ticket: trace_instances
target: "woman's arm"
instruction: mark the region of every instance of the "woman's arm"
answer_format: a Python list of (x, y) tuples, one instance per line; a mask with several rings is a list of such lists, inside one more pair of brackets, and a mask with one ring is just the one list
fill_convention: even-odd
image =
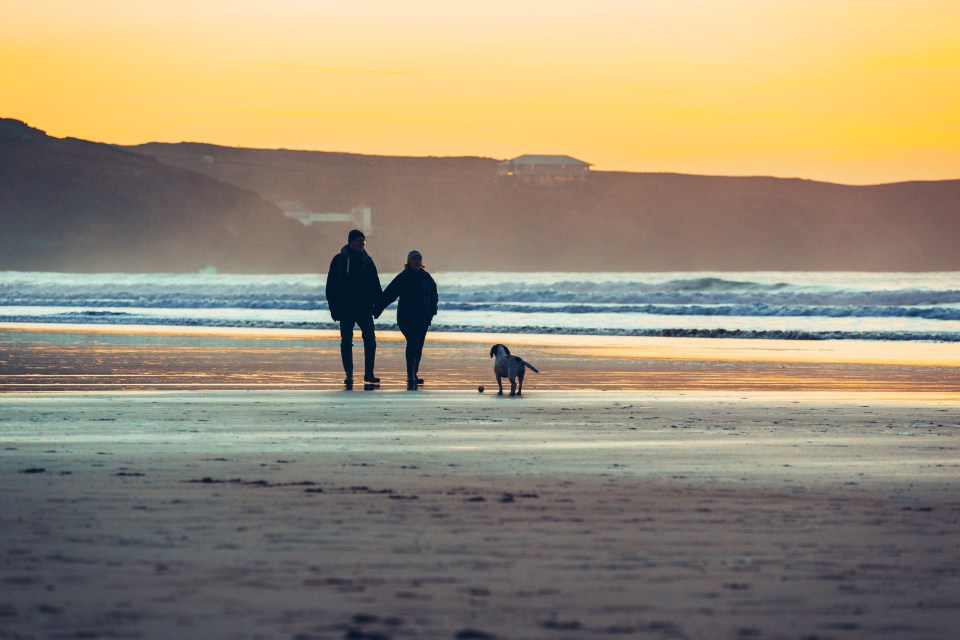
[(400, 295), (400, 290), (401, 286), (400, 282), (403, 272), (400, 272), (391, 282), (381, 295), (378, 302), (375, 306), (374, 315), (378, 317), (386, 307), (393, 303)]

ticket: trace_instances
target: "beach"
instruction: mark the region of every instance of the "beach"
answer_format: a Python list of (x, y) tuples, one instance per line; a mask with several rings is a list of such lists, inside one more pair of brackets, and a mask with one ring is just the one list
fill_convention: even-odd
[[(960, 2), (571, 2), (98, 2), (4, 2), (0, 118), (0, 640), (960, 640)], [(519, 386), (494, 372), (522, 371)]]
[[(0, 637), (87, 638), (951, 638), (960, 622), (960, 361), (954, 344), (680, 339), (450, 334), (429, 334), (421, 390), (409, 393), (401, 387), (402, 343), (388, 332), (378, 333), (380, 390), (343, 392), (333, 332), (269, 332), (0, 326), (0, 550)], [(492, 342), (504, 342), (543, 371), (527, 374), (522, 398), (497, 397), (488, 352)]]

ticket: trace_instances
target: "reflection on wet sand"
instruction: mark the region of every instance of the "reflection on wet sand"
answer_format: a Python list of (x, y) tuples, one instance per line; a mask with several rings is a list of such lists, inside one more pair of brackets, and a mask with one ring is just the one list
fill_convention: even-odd
[[(430, 334), (423, 364), (428, 389), (474, 389), (479, 385), (495, 389), (488, 344), (507, 340), (542, 372), (526, 376), (525, 390), (842, 391), (960, 393), (960, 359), (957, 345), (832, 342), (647, 338), (600, 338), (577, 336), (506, 336), (498, 334)], [(342, 374), (339, 359), (338, 337), (332, 332), (260, 332), (114, 329), (37, 329), (0, 327), (0, 391), (199, 389), (341, 389)], [(403, 339), (397, 332), (379, 332), (377, 369), (385, 389), (404, 388)]]

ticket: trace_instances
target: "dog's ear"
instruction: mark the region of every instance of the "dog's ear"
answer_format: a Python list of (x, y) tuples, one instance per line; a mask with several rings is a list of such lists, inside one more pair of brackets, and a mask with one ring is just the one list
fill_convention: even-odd
[(504, 345), (500, 345), (504, 347), (503, 348), (506, 355), (510, 355), (510, 350)]
[(492, 348), (491, 346), (490, 355), (491, 358), (495, 357), (496, 350), (498, 345), (494, 345)]

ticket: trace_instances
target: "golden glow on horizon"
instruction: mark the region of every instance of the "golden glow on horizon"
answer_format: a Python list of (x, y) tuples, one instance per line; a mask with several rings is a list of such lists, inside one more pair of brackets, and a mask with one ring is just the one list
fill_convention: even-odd
[(474, 155), (501, 158), (527, 153), (564, 153), (594, 163), (595, 169), (800, 177), (856, 184), (960, 177), (960, 2), (941, 0), (812, 0), (804, 3), (767, 0), (620, 0), (528, 2), (387, 1), (150, 0), (134, 3), (111, 0), (37, 0), (4, 8), (4, 38), (0, 45), (0, 116), (21, 119), (54, 135), (125, 144), (185, 140), (229, 145), (399, 155)]

